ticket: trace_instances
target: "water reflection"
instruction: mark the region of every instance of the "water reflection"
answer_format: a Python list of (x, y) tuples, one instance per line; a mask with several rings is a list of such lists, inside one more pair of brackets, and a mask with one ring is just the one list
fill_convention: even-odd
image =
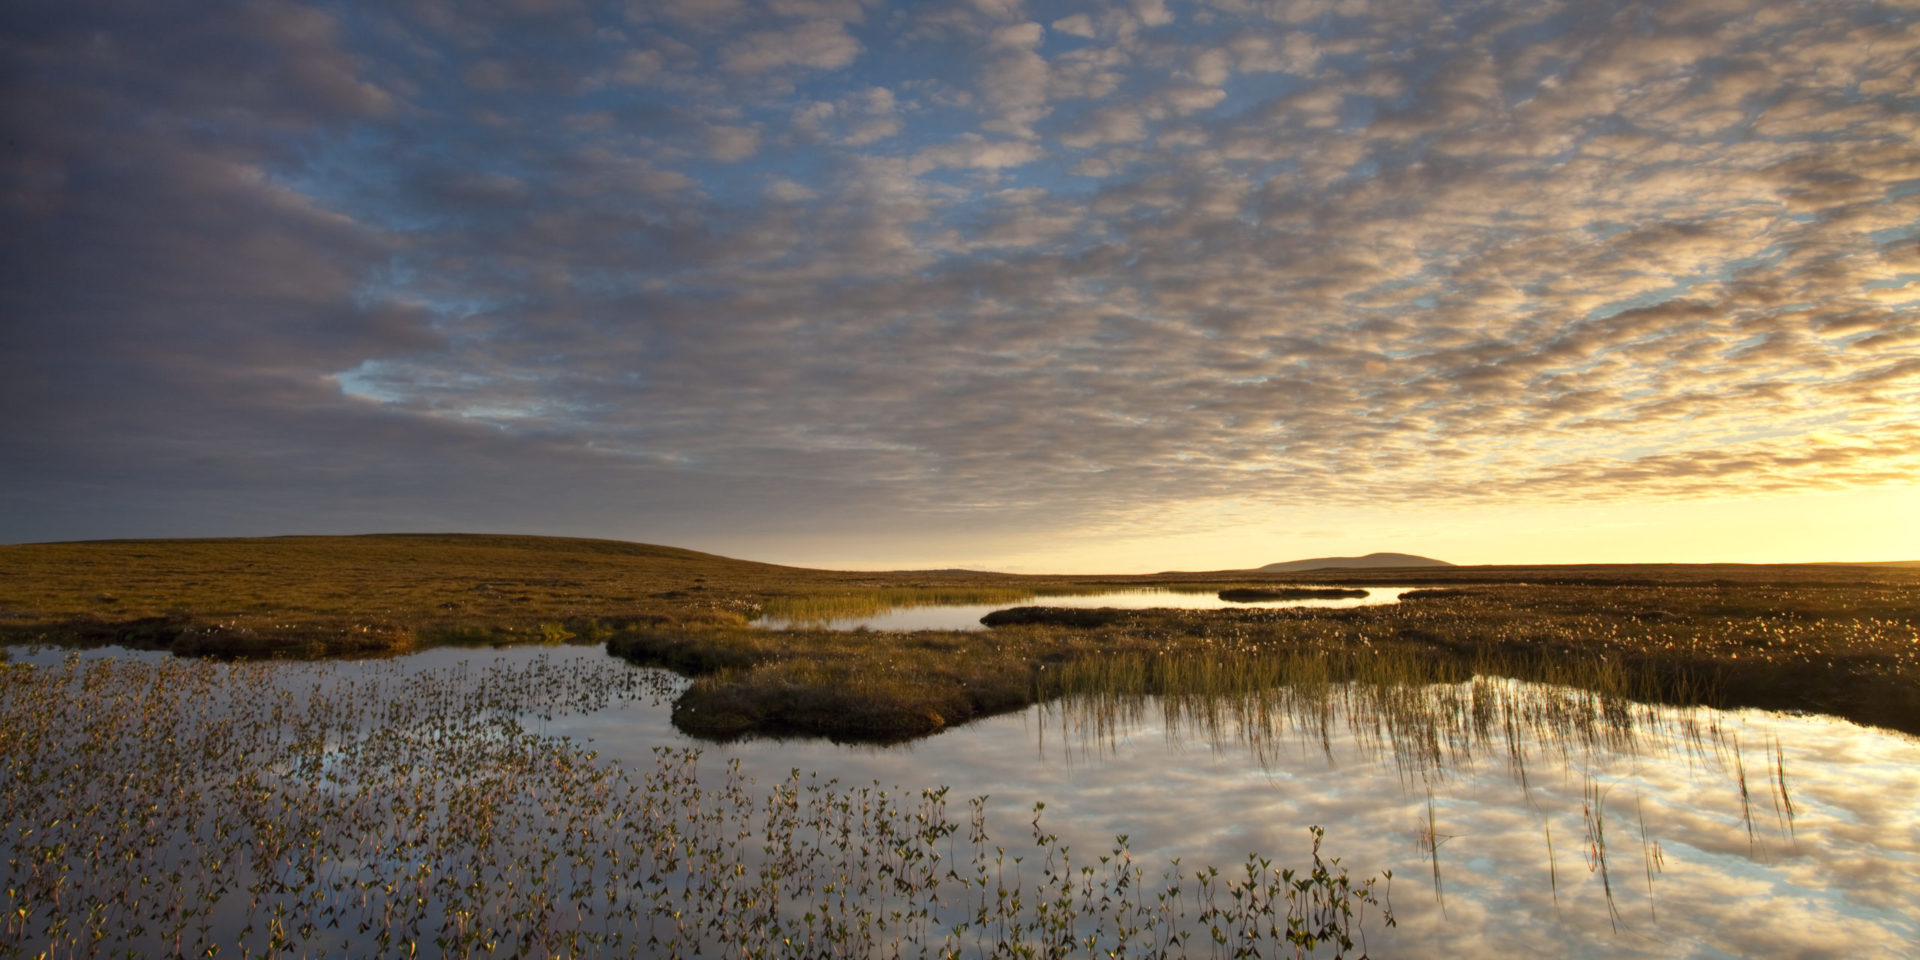
[[(762, 778), (798, 766), (855, 782), (948, 783), (959, 796), (990, 794), (989, 813), (1003, 831), (1043, 800), (1065, 844), (1095, 851), (1125, 833), (1142, 861), (1178, 857), (1185, 863), (1233, 863), (1253, 852), (1298, 864), (1308, 856), (1303, 827), (1325, 825), (1330, 850), (1361, 875), (1391, 868), (1397, 929), (1368, 931), (1374, 955), (1598, 956), (1901, 956), (1920, 936), (1920, 825), (1910, 813), (1920, 794), (1920, 740), (1828, 718), (1611, 702), (1581, 691), (1486, 678), (1414, 691), (1339, 687), (1234, 704), (1174, 698), (1075, 698), (969, 725), (902, 748), (849, 747), (817, 741), (751, 741), (714, 749)], [(577, 729), (617, 752), (625, 717), (579, 717)], [(671, 735), (661, 718), (653, 734)]]
[(1354, 589), (1362, 596), (1238, 601), (1222, 599), (1214, 588), (1194, 592), (1160, 588), (1120, 590), (1078, 595), (1049, 594), (999, 598), (991, 602), (914, 602), (910, 600), (878, 600), (865, 604), (848, 603), (856, 609), (848, 612), (824, 604), (819, 611), (800, 611), (785, 615), (775, 606), (753, 624), (766, 629), (813, 628), (839, 630), (984, 630), (979, 620), (988, 613), (1025, 603), (1079, 609), (1111, 608), (1126, 609), (1192, 609), (1312, 607), (1335, 608), (1399, 602), (1401, 595), (1417, 587), (1372, 586)]
[[(700, 773), (718, 788), (732, 759), (742, 775), (771, 788), (797, 768), (850, 784), (900, 785), (903, 796), (943, 783), (957, 800), (983, 794), (994, 841), (1020, 852), (1034, 802), (1046, 802), (1048, 826), (1077, 857), (1105, 852), (1122, 833), (1141, 863), (1235, 864), (1254, 852), (1286, 865), (1309, 862), (1307, 825), (1325, 826), (1327, 849), (1360, 876), (1391, 868), (1396, 930), (1368, 930), (1373, 955), (1602, 956), (1902, 956), (1920, 937), (1920, 823), (1911, 813), (1920, 797), (1920, 741), (1827, 718), (1648, 706), (1561, 688), (1484, 678), (1416, 689), (1333, 683), (1226, 698), (1078, 696), (966, 726), (903, 748), (848, 747), (819, 741), (751, 741), (707, 749)], [(450, 670), (472, 678), (468, 691), (512, 685), (527, 730), (581, 741), (632, 777), (656, 767), (655, 749), (694, 746), (670, 726), (669, 705), (683, 681), (607, 657), (597, 648), (540, 647), (499, 650), (438, 649), (393, 661), (274, 664), (271, 686), (296, 692), (336, 684), (398, 684), (366, 697), (398, 704), (423, 695), (404, 678)], [(56, 662), (66, 654), (16, 652), (15, 661)]]

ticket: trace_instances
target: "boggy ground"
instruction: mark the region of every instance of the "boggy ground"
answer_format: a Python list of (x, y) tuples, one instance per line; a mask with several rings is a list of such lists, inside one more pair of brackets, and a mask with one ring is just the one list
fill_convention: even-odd
[(686, 730), (719, 736), (751, 732), (805, 732), (857, 739), (908, 737), (1064, 693), (1243, 694), (1249, 685), (1357, 681), (1369, 683), (1455, 682), (1479, 674), (1566, 683), (1637, 700), (1807, 710), (1920, 734), (1920, 636), (1915, 627), (1920, 588), (1910, 585), (1783, 589), (1772, 586), (1612, 586), (1497, 584), (1415, 594), (1399, 604), (1342, 609), (1128, 611), (1022, 607), (991, 618), (1001, 624), (985, 632), (858, 633), (815, 631), (772, 632), (717, 625), (627, 629), (609, 640), (609, 650), (638, 661), (663, 664), (698, 678), (676, 706), (675, 721)]
[[(696, 680), (675, 706), (676, 723), (698, 734), (799, 733), (865, 740), (905, 739), (1065, 693), (1232, 693), (1254, 683), (1447, 682), (1480, 673), (1568, 683), (1638, 699), (1808, 710), (1920, 734), (1920, 569), (1860, 565), (1481, 567), (1264, 576), (1232, 571), (1140, 577), (1025, 577), (973, 572), (847, 573), (758, 564), (672, 548), (605, 541), (495, 536), (393, 535), (178, 541), (123, 541), (0, 547), (0, 641), (148, 646), (207, 656), (325, 656), (393, 653), (435, 643), (604, 642), (613, 654), (674, 669)], [(1045, 593), (1151, 584), (1213, 589), (1303, 582), (1431, 584), (1399, 604), (1338, 610), (1070, 611), (1045, 608)], [(988, 631), (850, 632), (756, 629), (748, 621), (763, 610), (816, 614), (916, 601), (1032, 603)]]
[(604, 638), (611, 624), (739, 624), (769, 603), (805, 606), (816, 599), (835, 604), (878, 594), (1017, 598), (1074, 580), (960, 572), (859, 573), (815, 570), (744, 561), (670, 547), (590, 539), (454, 534), (103, 541), (0, 546), (0, 643), (124, 644), (204, 655), (317, 657), (402, 652), (428, 644)]

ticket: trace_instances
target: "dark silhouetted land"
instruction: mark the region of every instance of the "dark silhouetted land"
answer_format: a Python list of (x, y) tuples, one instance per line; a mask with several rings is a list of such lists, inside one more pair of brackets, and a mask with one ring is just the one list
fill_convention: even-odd
[(1373, 569), (1378, 568), (1399, 569), (1455, 566), (1449, 562), (1408, 554), (1377, 552), (1357, 557), (1330, 557), (1271, 563), (1258, 568), (1260, 572), (1270, 573), (1287, 572), (1300, 572), (1333, 569)]

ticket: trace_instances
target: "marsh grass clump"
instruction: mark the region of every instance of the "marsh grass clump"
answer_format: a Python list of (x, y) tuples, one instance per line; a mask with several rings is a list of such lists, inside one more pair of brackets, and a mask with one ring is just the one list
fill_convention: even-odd
[(717, 627), (697, 630), (637, 630), (618, 633), (606, 644), (612, 654), (640, 663), (670, 667), (695, 678), (675, 705), (674, 720), (682, 730), (715, 739), (751, 733), (800, 733), (871, 742), (907, 740), (979, 717), (1020, 708), (1034, 701), (1030, 672), (1022, 651), (997, 644), (987, 635), (932, 631), (909, 633), (763, 630)]
[(652, 764), (622, 769), (572, 741), (533, 732), (555, 714), (673, 693), (664, 674), (600, 659), (407, 672), (391, 661), (345, 675), (320, 665), (165, 660), (150, 664), (73, 657), (61, 665), (0, 667), (0, 956), (789, 956), (1046, 956), (1347, 955), (1363, 948), (1366, 922), (1393, 923), (1384, 892), (1321, 854), (1317, 827), (1312, 864), (1296, 871), (1252, 856), (1238, 869), (1144, 868), (1119, 837), (1105, 856), (1081, 857), (1044, 826), (1037, 805), (1024, 843), (995, 845), (981, 797), (956, 818), (942, 788), (911, 790), (825, 780), (795, 770), (778, 783), (755, 784), (734, 765), (702, 770), (699, 750), (657, 749)]
[(1132, 610), (1019, 606), (987, 615), (988, 631), (899, 631), (747, 630), (716, 623), (616, 634), (607, 645), (615, 655), (679, 670), (695, 679), (676, 718), (690, 732), (721, 737), (763, 731), (886, 741), (929, 733), (974, 718), (1096, 688), (1114, 692), (1182, 694), (1189, 676), (1216, 676), (1236, 686), (1286, 686), (1321, 677), (1381, 686), (1453, 683), (1478, 675), (1575, 687), (1615, 699), (1664, 704), (1811, 710), (1920, 733), (1920, 632), (1913, 618), (1897, 616), (1920, 590), (1827, 588), (1822, 604), (1801, 596), (1774, 615), (1728, 613), (1747, 588), (1685, 586), (1656, 588), (1510, 585), (1429, 597), (1412, 603), (1338, 609)]

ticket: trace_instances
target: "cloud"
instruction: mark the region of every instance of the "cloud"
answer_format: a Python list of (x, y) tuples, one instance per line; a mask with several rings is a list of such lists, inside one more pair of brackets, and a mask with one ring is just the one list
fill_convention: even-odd
[(1176, 114), (1183, 115), (1212, 108), (1224, 100), (1226, 95), (1224, 90), (1214, 87), (1191, 85), (1168, 87), (1163, 93), (1166, 100)]
[(902, 129), (893, 92), (883, 87), (871, 87), (832, 101), (818, 101), (807, 104), (793, 114), (791, 129), (796, 136), (809, 141), (830, 141), (846, 147), (863, 147), (895, 136)]
[[(1906, 107), (1920, 36), (1900, 8), (1663, 6), (1642, 19), (1591, 6), (1494, 5), (1469, 19), (1432, 4), (1287, 6), (1272, 12), (1133, 7), (1039, 22), (1018, 5), (960, 5), (868, 18), (862, 4), (477, 7), (465, 18), (428, 3), (346, 15), (272, 2), (78, 13), (56, 4), (9, 13), (1, 41), (15, 77), (0, 98), (0, 254), (0, 397), (13, 412), (7, 482), (66, 517), (136, 458), (151, 458), (179, 521), (297, 487), (317, 524), (482, 503), (529, 477), (556, 487), (592, 475), (570, 516), (619, 513), (624, 491), (651, 485), (629, 533), (830, 517), (867, 531), (1093, 529), (1169, 501), (1227, 503), (1254, 513), (1331, 505), (1626, 501), (1898, 483), (1920, 471), (1916, 214), (1920, 130)], [(366, 482), (331, 515), (318, 480), (359, 470)], [(111, 484), (118, 516), (137, 516), (138, 489)], [(738, 515), (716, 505), (722, 491), (770, 504)]]
[(1130, 143), (1146, 139), (1146, 119), (1137, 108), (1114, 106), (1094, 110), (1080, 122), (1072, 132), (1062, 134), (1059, 139), (1063, 145), (1078, 148), (1090, 147), (1108, 143)]
[(777, 202), (794, 203), (816, 199), (819, 194), (801, 184), (785, 178), (775, 178), (768, 186), (765, 192), (768, 198)]
[(915, 172), (922, 172), (945, 167), (960, 167), (995, 170), (1025, 165), (1043, 156), (1042, 149), (1025, 141), (991, 140), (976, 136), (969, 136), (955, 142), (926, 148), (914, 156), (909, 168)]
[(860, 55), (863, 46), (839, 22), (815, 19), (787, 29), (752, 31), (726, 44), (719, 54), (722, 68), (735, 73), (759, 73), (792, 66), (831, 70), (847, 67)]
[(1277, 38), (1267, 33), (1249, 30), (1235, 34), (1228, 42), (1227, 47), (1236, 57), (1238, 70), (1251, 73), (1270, 72), (1283, 72), (1309, 76), (1314, 70), (1321, 55), (1314, 35), (1295, 30)]
[(756, 128), (737, 126), (714, 126), (709, 128), (706, 135), (708, 152), (711, 157), (726, 163), (737, 162), (752, 156), (760, 150), (761, 134)]
[(1044, 26), (1034, 22), (1024, 22), (995, 28), (989, 36), (980, 68), (979, 86), (982, 98), (998, 111), (998, 117), (985, 125), (985, 129), (1025, 137), (1033, 136), (1032, 125), (1048, 114), (1047, 94), (1050, 69), (1047, 61), (1035, 51), (1044, 36)]
[(1087, 39), (1094, 39), (1095, 33), (1091, 18), (1086, 14), (1082, 13), (1073, 15), (1053, 21), (1051, 25), (1052, 29), (1058, 32)]
[(739, 19), (748, 9), (747, 0), (628, 0), (628, 14), (637, 18), (651, 18), (657, 16), (680, 24), (701, 27)]
[(1173, 22), (1173, 16), (1167, 9), (1163, 0), (1133, 0), (1132, 9), (1135, 16), (1145, 25), (1151, 27), (1164, 26)]
[(620, 59), (612, 77), (613, 81), (623, 85), (635, 85), (646, 82), (660, 74), (663, 68), (663, 57), (657, 50), (636, 50), (626, 52)]

